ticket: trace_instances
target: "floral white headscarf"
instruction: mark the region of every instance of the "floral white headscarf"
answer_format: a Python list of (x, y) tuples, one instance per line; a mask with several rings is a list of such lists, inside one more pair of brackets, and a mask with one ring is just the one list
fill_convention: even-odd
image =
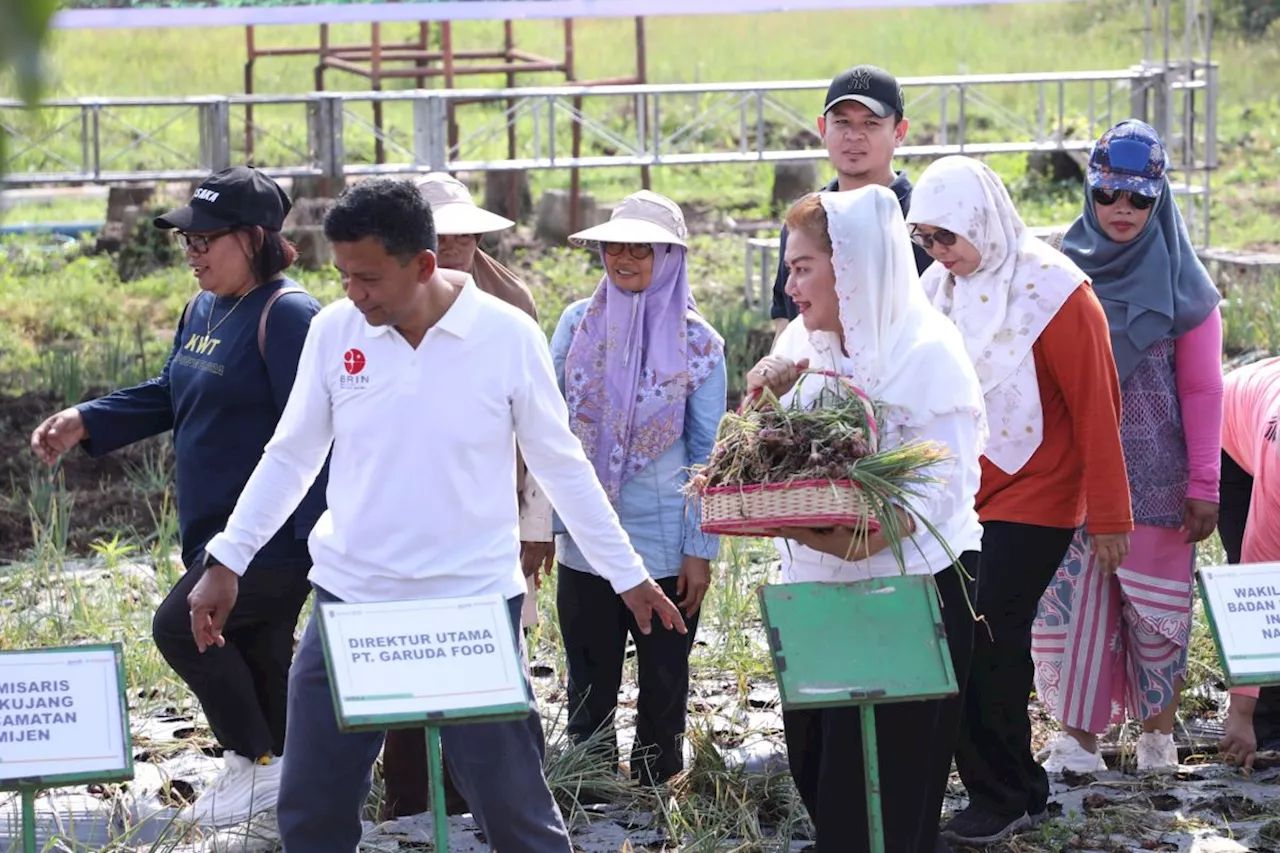
[(985, 454), (988, 460), (1010, 475), (1024, 467), (1043, 440), (1043, 415), (1032, 346), (1067, 300), (1089, 278), (1071, 260), (1028, 232), (1000, 178), (986, 165), (969, 157), (951, 156), (940, 159), (925, 170), (915, 187), (907, 222), (948, 230), (968, 240), (982, 257), (978, 269), (968, 277), (954, 276), (939, 263), (929, 267), (921, 281), (926, 296), (959, 327), (982, 386), (992, 433)]

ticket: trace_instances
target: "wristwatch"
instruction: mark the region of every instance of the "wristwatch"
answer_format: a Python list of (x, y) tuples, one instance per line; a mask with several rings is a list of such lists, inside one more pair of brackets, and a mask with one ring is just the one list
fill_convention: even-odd
[(199, 562), (202, 569), (207, 571), (214, 566), (226, 566), (215, 557), (214, 557), (206, 550), (204, 550)]

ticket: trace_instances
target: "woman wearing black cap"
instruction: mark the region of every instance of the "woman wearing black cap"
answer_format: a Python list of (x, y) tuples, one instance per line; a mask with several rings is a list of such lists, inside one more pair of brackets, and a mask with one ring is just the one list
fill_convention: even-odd
[(252, 572), (241, 586), (223, 646), (199, 654), (191, 633), (187, 595), (201, 573), (197, 562), (207, 540), (224, 527), (288, 400), (304, 339), (320, 303), (283, 275), (298, 255), (280, 232), (292, 203), (277, 183), (252, 168), (238, 167), (215, 174), (199, 186), (188, 205), (154, 220), (157, 228), (176, 230), (200, 289), (184, 310), (169, 359), (158, 377), (60, 412), (43, 422), (31, 436), (32, 450), (49, 465), (78, 444), (93, 458), (171, 429), (174, 440), (178, 517), (184, 566), (192, 567), (162, 602), (153, 618), (153, 636), (160, 652), (200, 701), (213, 732), (224, 749), (224, 771), (190, 808), (189, 819), (207, 826), (230, 826), (275, 803), (284, 741), (287, 688), (295, 625), (310, 590), (307, 536), (324, 508), (324, 472), (296, 513), (253, 562), (267, 571)]

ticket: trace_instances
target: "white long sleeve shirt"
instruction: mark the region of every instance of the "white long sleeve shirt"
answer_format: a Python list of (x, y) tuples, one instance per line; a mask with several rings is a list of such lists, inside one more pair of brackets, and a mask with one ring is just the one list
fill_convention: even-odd
[(634, 587), (648, 578), (576, 437), (571, 432), (544, 334), (528, 315), (481, 291), (469, 277), (453, 305), (414, 349), (393, 327), (371, 327), (348, 299), (331, 304), (313, 318), (289, 402), (225, 529), (207, 544), (207, 552), (239, 575), (292, 511), (318, 473), (332, 444), (326, 510), (309, 538), (312, 582), (346, 602), (458, 597), (498, 593), (510, 598), (527, 590), (519, 564), (519, 519), (515, 479), (515, 448), (518, 440), (525, 462), (588, 557), (618, 593)]

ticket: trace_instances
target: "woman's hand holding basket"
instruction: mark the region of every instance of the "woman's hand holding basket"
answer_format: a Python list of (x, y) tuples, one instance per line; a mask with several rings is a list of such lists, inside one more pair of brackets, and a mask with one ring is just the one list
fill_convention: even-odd
[(783, 396), (793, 388), (802, 374), (809, 366), (808, 358), (796, 362), (783, 356), (769, 355), (759, 361), (747, 374), (746, 385), (748, 399), (767, 388), (777, 397)]

